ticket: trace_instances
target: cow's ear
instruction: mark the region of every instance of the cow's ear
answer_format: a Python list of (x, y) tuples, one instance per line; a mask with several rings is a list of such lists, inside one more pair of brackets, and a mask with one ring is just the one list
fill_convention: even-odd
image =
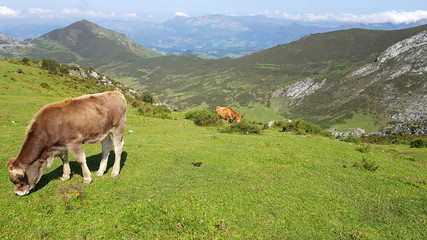
[(14, 168), (10, 170), (13, 177), (19, 179), (24, 177), (25, 175), (25, 171), (22, 169), (18, 168)]
[(7, 165), (9, 172), (13, 178), (15, 178), (19, 179), (24, 177), (25, 176), (25, 172), (24, 170), (20, 168), (15, 165), (16, 159), (17, 158), (12, 158), (8, 161)]

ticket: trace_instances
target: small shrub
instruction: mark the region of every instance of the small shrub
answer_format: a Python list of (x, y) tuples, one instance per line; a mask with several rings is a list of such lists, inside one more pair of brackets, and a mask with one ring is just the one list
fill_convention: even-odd
[(361, 137), (361, 141), (365, 143), (384, 144), (409, 144), (411, 140), (415, 137), (409, 134), (389, 135), (384, 136), (377, 134), (372, 134), (370, 135)]
[(360, 164), (358, 163), (354, 164), (355, 167), (362, 167), (367, 170), (371, 172), (373, 172), (377, 170), (379, 166), (380, 165), (377, 165), (375, 161), (371, 160), (370, 160), (363, 158)]
[(147, 103), (153, 104), (154, 100), (153, 94), (147, 91), (144, 91), (142, 94), (141, 98), (143, 99), (141, 100)]
[(54, 74), (55, 75), (59, 74), (60, 70), (60, 64), (55, 61), (57, 60), (51, 59), (43, 59), (42, 62), (41, 68), (49, 71), (50, 74)]
[(350, 135), (342, 139), (342, 141), (351, 143), (360, 144), (360, 138), (358, 136), (354, 135)]
[(427, 141), (426, 141), (422, 139), (417, 139), (411, 142), (410, 143), (411, 148), (420, 148), (427, 147)]
[(140, 103), (136, 101), (132, 102), (131, 106), (134, 108), (138, 108), (140, 105)]
[(40, 87), (47, 89), (51, 89), (49, 84), (44, 82), (40, 84)]
[(212, 111), (204, 110), (197, 110), (195, 111), (191, 111), (186, 113), (185, 115), (185, 119), (193, 120), (196, 125), (201, 126), (219, 126), (221, 122), (216, 112)]
[(332, 137), (332, 135), (330, 132), (323, 130), (320, 126), (313, 124), (301, 119), (297, 119), (289, 122), (285, 121), (281, 121), (274, 124), (277, 126), (281, 127), (283, 132), (289, 132), (301, 135), (310, 134), (317, 135), (321, 135), (327, 137)]
[(370, 145), (366, 145), (365, 147), (361, 146), (356, 148), (356, 151), (358, 151), (362, 153), (366, 153), (370, 151)]
[(21, 60), (23, 64), (28, 65), (30, 60), (29, 58), (25, 57)]
[(77, 66), (73, 65), (68, 65), (69, 70), (79, 70), (81, 69)]
[(167, 107), (167, 106), (162, 105), (158, 106), (155, 106), (149, 103), (143, 103), (141, 104), (140, 105), (138, 111), (141, 115), (149, 117), (153, 117), (165, 119), (172, 119), (171, 112)]
[(62, 74), (67, 75), (69, 74), (69, 70), (70, 70), (69, 66), (65, 64), (59, 64), (59, 72)]
[(252, 121), (250, 121), (243, 119), (241, 122), (237, 123), (232, 123), (228, 125), (228, 126), (221, 130), (220, 131), (220, 132), (227, 133), (241, 133), (246, 134), (253, 133), (257, 134), (261, 133), (261, 131), (263, 127), (264, 126), (260, 124)]
[(362, 160), (362, 166), (367, 170), (373, 172), (377, 170), (379, 166), (375, 163), (376, 162), (372, 160), (368, 160), (364, 158)]

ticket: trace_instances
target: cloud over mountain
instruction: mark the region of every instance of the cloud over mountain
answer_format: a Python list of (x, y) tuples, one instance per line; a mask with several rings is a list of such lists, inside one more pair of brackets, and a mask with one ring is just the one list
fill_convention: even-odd
[(176, 12), (174, 15), (177, 17), (191, 17), (187, 14), (182, 12)]
[(309, 13), (303, 14), (297, 14), (281, 13), (276, 10), (273, 14), (267, 11), (259, 12), (259, 14), (264, 15), (271, 17), (282, 18), (295, 21), (322, 22), (330, 21), (334, 22), (357, 23), (384, 23), (389, 22), (394, 24), (411, 23), (418, 21), (422, 19), (427, 19), (427, 11), (425, 10), (405, 11), (391, 10), (387, 11), (367, 14), (356, 14), (347, 12), (347, 13), (334, 14), (330, 13), (320, 14)]
[(6, 6), (0, 6), (0, 17), (9, 18), (14, 18), (18, 16), (19, 15), (19, 11), (12, 9)]
[[(317, 22), (333, 22), (356, 23), (384, 23), (389, 22), (394, 24), (411, 23), (418, 21), (422, 19), (427, 19), (427, 10), (422, 10), (422, 9), (410, 11), (396, 10), (392, 10), (371, 13), (357, 14), (351, 12), (331, 13), (299, 13), (295, 14), (277, 10), (273, 12), (267, 11), (258, 11), (258, 15), (263, 15), (268, 17), (285, 19), (294, 21)], [(133, 11), (126, 12), (106, 11), (99, 11), (93, 10), (89, 7), (84, 9), (80, 8), (66, 8), (58, 9), (40, 8), (14, 9), (7, 6), (0, 6), (0, 17), (5, 19), (10, 18), (30, 18), (49, 19), (88, 18), (111, 19), (129, 18), (136, 19), (142, 16)], [(190, 15), (183, 11), (176, 11), (174, 14), (175, 17), (190, 17)]]

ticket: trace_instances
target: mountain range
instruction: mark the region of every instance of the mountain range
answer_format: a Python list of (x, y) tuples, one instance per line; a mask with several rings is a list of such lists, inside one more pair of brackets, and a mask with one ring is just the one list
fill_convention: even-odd
[(139, 90), (152, 92), (160, 101), (177, 109), (187, 109), (199, 106), (214, 109), (216, 105), (231, 105), (237, 107), (261, 106), (260, 114), (272, 108), (283, 117), (294, 118), (299, 117), (329, 127), (352, 118), (356, 115), (361, 114), (373, 117), (377, 126), (393, 121), (414, 121), (426, 119), (427, 111), (427, 90), (426, 82), (427, 62), (425, 58), (427, 48), (426, 25), (394, 31), (354, 29), (334, 31), (308, 35), (287, 44), (282, 44), (238, 58), (206, 59), (191, 55), (181, 56), (163, 55), (138, 44), (124, 35), (104, 28), (88, 21), (82, 20), (64, 28), (51, 31), (36, 39), (20, 42), (20, 46), (14, 46), (5, 40), (0, 51), (0, 56), (18, 58), (27, 57), (35, 59), (52, 58), (64, 63), (75, 64), (88, 68), (92, 67)]
[[(427, 18), (416, 22), (396, 24), (392, 23), (377, 23), (373, 24), (328, 22), (307, 22), (267, 17), (263, 15), (245, 16), (230, 16), (218, 14), (211, 14), (197, 17), (185, 17), (179, 16), (161, 23), (146, 22), (127, 20), (105, 20), (97, 23), (105, 27), (124, 34), (145, 47), (156, 50), (168, 55), (194, 55), (204, 58), (240, 57), (255, 52), (270, 48), (280, 44), (288, 43), (306, 35), (310, 34), (357, 28), (383, 30), (398, 30), (427, 24)], [(70, 24), (61, 21), (55, 22), (31, 23), (0, 23), (0, 32), (13, 36), (17, 36), (27, 39), (34, 39), (50, 31), (61, 28)]]

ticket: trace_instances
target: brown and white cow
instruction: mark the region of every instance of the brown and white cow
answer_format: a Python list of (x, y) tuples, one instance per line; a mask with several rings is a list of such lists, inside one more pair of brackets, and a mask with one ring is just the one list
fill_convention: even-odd
[(49, 104), (41, 108), (27, 129), (27, 135), (20, 152), (16, 158), (11, 158), (7, 164), (10, 179), (14, 184), (15, 194), (21, 196), (27, 195), (40, 179), (44, 168), (50, 165), (56, 157), (60, 157), (63, 162), (63, 174), (60, 180), (68, 180), (70, 176), (70, 168), (68, 160), (68, 150), (72, 153), (76, 161), (81, 165), (84, 183), (88, 184), (92, 182), (91, 174), (86, 163), (86, 158), (81, 144), (102, 142), (102, 159), (96, 175), (101, 176), (106, 170), (108, 158), (112, 144), (110, 132), (113, 136), (115, 152), (115, 160), (111, 176), (114, 177), (119, 175), (122, 149), (124, 143), (123, 136), (125, 126), (127, 105), (124, 97), (119, 91), (111, 91), (67, 99), (62, 102)]
[(229, 120), (232, 119), (232, 120), (234, 119), (238, 122), (240, 122), (241, 118), (241, 115), (236, 113), (231, 107), (223, 107), (217, 106), (216, 108), (216, 112), (217, 112), (219, 117), (223, 119), (226, 119), (227, 123), (229, 123)]

